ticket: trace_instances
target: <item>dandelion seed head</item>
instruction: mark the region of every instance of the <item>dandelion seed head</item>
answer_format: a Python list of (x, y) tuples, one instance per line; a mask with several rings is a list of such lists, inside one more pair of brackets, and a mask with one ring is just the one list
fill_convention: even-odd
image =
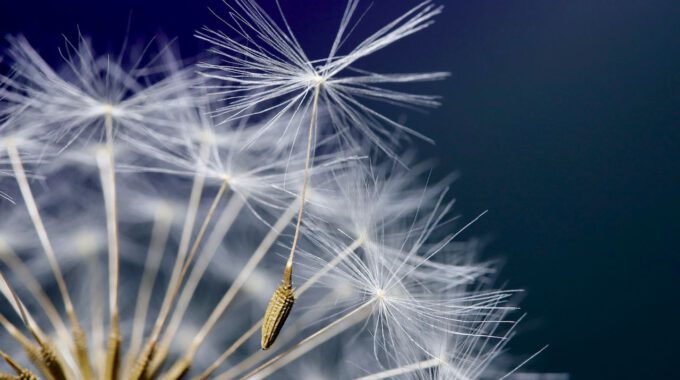
[[(147, 45), (140, 56), (125, 48), (120, 54), (96, 53), (89, 39), (80, 35), (60, 50), (62, 62), (48, 63), (23, 36), (11, 37), (8, 55), (11, 74), (0, 75), (0, 291), (4, 301), (0, 321), (9, 353), (45, 378), (104, 378), (118, 359), (121, 378), (135, 378), (132, 368), (143, 369), (139, 379), (173, 379), (175, 373), (197, 378), (278, 378), (354, 378), (379, 379), (395, 375), (415, 379), (499, 378), (511, 368), (498, 359), (515, 331), (515, 291), (495, 287), (496, 264), (478, 258), (479, 243), (459, 238), (475, 221), (454, 217), (448, 187), (451, 179), (430, 181), (431, 165), (401, 147), (409, 136), (426, 137), (368, 106), (375, 101), (411, 108), (438, 106), (439, 98), (387, 89), (387, 85), (444, 79), (446, 73), (384, 74), (357, 68), (362, 59), (430, 26), (442, 8), (426, 0), (352, 46), (355, 23), (362, 19), (358, 0), (349, 0), (328, 55), (310, 60), (279, 6), (279, 18), (270, 17), (254, 0), (232, 0), (221, 30), (204, 29), (196, 35), (211, 45), (211, 60), (198, 65), (182, 62), (167, 45), (151, 55)], [(268, 313), (279, 319), (260, 335), (263, 311), (277, 285), (286, 299), (280, 310)], [(27, 342), (38, 346), (38, 355), (19, 349)], [(280, 267), (287, 263), (282, 286)]]

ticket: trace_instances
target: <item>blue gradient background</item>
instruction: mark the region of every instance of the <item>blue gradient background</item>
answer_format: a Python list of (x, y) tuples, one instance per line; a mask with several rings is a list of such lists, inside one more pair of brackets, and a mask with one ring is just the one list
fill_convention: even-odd
[[(528, 289), (523, 308), (530, 314), (512, 351), (528, 353), (549, 342), (550, 348), (532, 362), (529, 369), (571, 373), (573, 379), (670, 379), (677, 375), (679, 314), (680, 236), (680, 159), (680, 1), (567, 1), (507, 1), (449, 1), (435, 26), (362, 62), (361, 68), (391, 72), (447, 70), (453, 74), (446, 82), (417, 86), (419, 92), (442, 94), (445, 106), (428, 114), (406, 113), (409, 125), (436, 139), (437, 145), (420, 144), (422, 158), (437, 158), (436, 178), (456, 169), (462, 175), (454, 186), (458, 211), (469, 219), (487, 208), (490, 212), (472, 229), (471, 234), (489, 237), (488, 255), (507, 257), (502, 277), (510, 286)], [(220, 26), (207, 9), (208, 5), (224, 15), (225, 7), (217, 0), (183, 1), (77, 1), (0, 1), (0, 34), (24, 33), (52, 62), (59, 62), (56, 47), (63, 45), (61, 33), (75, 39), (77, 24), (84, 34), (94, 36), (98, 51), (118, 51), (132, 9), (131, 35), (141, 43), (159, 32), (177, 37), (183, 55), (194, 56), (205, 48), (191, 34), (202, 25)], [(315, 57), (325, 54), (345, 5), (343, 1), (281, 0), (302, 45)], [(418, 2), (377, 0), (357, 31), (356, 40)], [(271, 0), (262, 3), (271, 10)]]

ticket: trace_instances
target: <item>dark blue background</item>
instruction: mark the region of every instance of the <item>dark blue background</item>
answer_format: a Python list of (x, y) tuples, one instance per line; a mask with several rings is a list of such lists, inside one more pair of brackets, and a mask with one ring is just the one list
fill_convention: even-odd
[[(446, 82), (417, 87), (421, 92), (442, 94), (445, 106), (426, 115), (408, 113), (408, 124), (437, 140), (437, 146), (421, 145), (422, 156), (438, 158), (437, 178), (455, 169), (463, 175), (454, 187), (460, 213), (469, 218), (485, 209), (491, 210), (471, 231), (492, 238), (486, 253), (507, 257), (503, 277), (512, 286), (529, 290), (524, 303), (529, 318), (513, 350), (527, 353), (549, 342), (550, 348), (530, 365), (537, 370), (572, 373), (574, 379), (668, 379), (677, 377), (680, 273), (679, 215), (680, 175), (678, 147), (680, 138), (680, 1), (575, 1), (446, 1), (446, 9), (434, 27), (366, 60), (361, 67), (390, 72), (449, 70), (453, 76)], [(188, 1), (77, 1), (0, 1), (0, 33), (23, 33), (47, 56), (57, 60), (56, 47), (63, 44), (61, 32), (75, 39), (77, 24), (85, 34), (93, 36), (100, 51), (117, 50), (124, 35), (129, 13), (132, 9), (131, 35), (144, 42), (158, 32), (177, 37), (184, 55), (197, 55), (205, 48), (191, 35), (200, 25), (220, 26), (205, 7), (224, 13), (225, 7), (216, 0)], [(281, 0), (301, 43), (316, 57), (326, 53), (345, 1)], [(362, 37), (417, 2), (377, 0), (356, 34)]]

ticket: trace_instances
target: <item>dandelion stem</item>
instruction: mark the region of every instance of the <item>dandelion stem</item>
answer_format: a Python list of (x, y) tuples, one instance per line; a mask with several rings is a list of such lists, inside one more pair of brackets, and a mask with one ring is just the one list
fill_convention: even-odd
[(103, 378), (106, 367), (106, 344), (104, 322), (105, 316), (104, 305), (106, 301), (99, 291), (98, 293), (94, 288), (91, 291), (92, 302), (90, 306), (91, 310), (92, 342), (92, 357), (95, 364), (95, 368), (97, 372), (97, 378)]
[[(161, 314), (165, 309), (170, 308), (172, 300), (172, 291), (179, 279), (189, 247), (190, 241), (200, 202), (205, 182), (205, 172), (202, 170), (197, 170), (193, 180), (191, 192), (188, 203), (187, 214), (184, 223), (178, 251), (165, 295), (161, 307)], [(202, 142), (200, 149), (200, 164), (204, 162), (209, 152), (209, 146), (206, 142)], [(153, 335), (158, 335), (162, 327), (160, 318), (156, 318)]]
[(299, 239), (302, 219), (309, 179), (309, 173), (312, 163), (313, 142), (315, 133), (318, 108), (318, 103), (320, 92), (321, 84), (317, 84), (314, 91), (311, 117), (307, 140), (308, 138), (305, 163), (303, 177), (303, 185), (300, 194), (300, 201), (294, 235), (288, 260), (286, 264), (286, 268), (284, 281), (291, 285), (292, 281), (292, 269), (294, 256)]
[(87, 349), (83, 331), (80, 325), (61, 270), (58, 263), (54, 250), (48, 235), (27, 178), (19, 152), (15, 144), (10, 143), (6, 146), (11, 164), (21, 193), (28, 212), (48, 261), (63, 300), (66, 312), (70, 322), (72, 330), (72, 338), (80, 365), (84, 370), (89, 368), (89, 359), (87, 359)]
[(245, 199), (240, 196), (232, 196), (217, 221), (198, 257), (183, 289), (165, 335), (164, 340), (171, 339), (178, 328), (198, 285), (219, 247), (245, 204)]
[(98, 162), (101, 176), (102, 187), (105, 203), (107, 219), (108, 244), (109, 256), (109, 278), (110, 294), (109, 306), (112, 317), (118, 314), (119, 253), (117, 210), (117, 197), (115, 173), (115, 155), (113, 143), (113, 122), (111, 114), (106, 114), (105, 118), (106, 142), (106, 154), (100, 154)]
[(45, 334), (37, 324), (32, 316), (25, 308), (17, 295), (6, 280), (1, 271), (0, 274), (0, 291), (10, 304), (14, 310), (19, 316), (23, 323), (35, 339), (37, 343), (42, 344), (45, 338)]
[[(172, 298), (172, 292), (179, 279), (189, 246), (205, 182), (205, 172), (202, 170), (197, 170), (192, 181), (192, 187), (187, 206), (187, 213), (184, 222), (180, 242), (169, 282), (161, 305), (160, 314), (167, 313), (165, 310), (171, 308)], [(142, 357), (137, 360), (138, 364), (148, 363), (154, 353), (157, 340), (162, 329), (163, 320), (160, 318), (156, 318), (151, 337), (146, 346), (149, 348), (144, 350), (150, 356), (147, 358)], [(209, 153), (209, 145), (206, 141), (202, 140), (201, 141), (198, 165), (202, 165)], [(159, 367), (161, 363), (157, 361)], [(153, 367), (151, 372), (154, 372)], [(145, 366), (149, 364), (142, 364)]]
[(320, 88), (322, 81), (315, 86), (312, 104), (312, 112), (310, 116), (310, 124), (309, 128), (306, 155), (303, 178), (303, 185), (299, 196), (300, 201), (294, 235), (289, 256), (284, 269), (282, 282), (277, 288), (271, 298), (267, 306), (263, 319), (261, 335), (261, 348), (264, 350), (268, 349), (275, 341), (287, 319), (294, 305), (295, 299), (293, 292), (292, 277), (294, 256), (299, 239), (306, 195), (309, 179), (309, 175), (312, 158), (313, 144), (315, 132)]
[[(171, 308), (175, 302), (179, 293), (180, 288), (193, 259), (198, 251), (206, 231), (224, 194), (229, 186), (229, 181), (225, 178), (213, 200), (200, 228), (190, 252), (176, 281), (170, 284), (168, 303), (164, 304), (158, 316), (148, 344), (151, 347), (157, 343), (163, 328), (169, 316)], [(151, 363), (151, 372), (155, 373), (165, 359), (164, 355), (154, 358), (154, 363)], [(148, 361), (149, 357), (140, 357), (138, 362)], [(155, 350), (148, 349), (149, 355), (153, 355)]]
[[(308, 336), (300, 342), (274, 357), (240, 379), (263, 378), (267, 376), (316, 347), (365, 319), (371, 314), (371, 307), (376, 298), (373, 298), (358, 307)], [(224, 380), (222, 376), (218, 376), (217, 380)]]
[(115, 171), (115, 155), (113, 141), (113, 118), (111, 113), (106, 113), (104, 120), (106, 139), (106, 149), (97, 152), (97, 161), (99, 168), (106, 211), (108, 241), (109, 289), (109, 298), (110, 328), (105, 375), (105, 380), (116, 380), (118, 375), (120, 356), (121, 335), (120, 331), (118, 299), (119, 275), (119, 251), (116, 184)]
[(180, 276), (180, 283), (182, 282), (192, 262), (196, 255), (210, 223), (214, 215), (218, 205), (229, 186), (229, 180), (225, 178), (216, 195), (200, 228), (190, 252), (187, 258), (181, 273)]
[(70, 318), (72, 323), (78, 323), (78, 322), (71, 299), (69, 295), (65, 281), (55, 255), (54, 250), (50, 241), (34, 197), (26, 176), (20, 156), (16, 146), (8, 143), (7, 148), (8, 153), (15, 175), (19, 187), (30, 217), (38, 235), (40, 242), (47, 257), (66, 307), (66, 311)]
[[(214, 255), (245, 204), (245, 200), (242, 196), (234, 195), (230, 200), (222, 213), (216, 222), (212, 232), (208, 238), (204, 247), (198, 257), (199, 257), (189, 276), (180, 296), (161, 343), (159, 353), (166, 354), (171, 342), (180, 326), (185, 313), (188, 308), (197, 287), (205, 272), (208, 268)], [(186, 371), (192, 363), (193, 355), (179, 360), (172, 368), (169, 372), (180, 374)], [(179, 376), (164, 376), (160, 378), (179, 378)]]
[(26, 285), (29, 291), (45, 312), (48, 318), (60, 337), (68, 338), (69, 334), (65, 324), (55, 306), (45, 292), (43, 288), (29, 269), (9, 246), (0, 240), (0, 260), (7, 265), (12, 272), (17, 275)]
[(135, 310), (133, 319), (134, 323), (131, 336), (127, 361), (129, 369), (142, 346), (144, 328), (152, 292), (169, 235), (172, 222), (172, 209), (165, 205), (159, 205), (155, 211), (150, 243), (136, 302)]
[(215, 370), (221, 366), (228, 357), (232, 354), (244, 343), (253, 335), (260, 329), (263, 320), (261, 318), (258, 322), (253, 325), (250, 329), (245, 332), (215, 361), (205, 370), (200, 374), (191, 380), (205, 380), (209, 378)]
[[(181, 271), (179, 277), (171, 289), (169, 305), (172, 305), (177, 297), (179, 289), (195, 255), (196, 255), (198, 248), (213, 217), (217, 207), (228, 186), (228, 180), (223, 181), (223, 182), (214, 198), (206, 216), (202, 224), (189, 254), (186, 259)], [(168, 317), (170, 309), (167, 305), (166, 307), (159, 316), (157, 322), (157, 326), (156, 330), (153, 334), (154, 340), (157, 340), (161, 329)]]
[(295, 201), (285, 210), (267, 234), (233, 282), (229, 289), (223, 296), (199, 331), (194, 337), (189, 347), (185, 352), (182, 358), (177, 361), (166, 376), (161, 377), (165, 379), (176, 378), (171, 376), (180, 372), (180, 368), (184, 368), (188, 369), (187, 365), (192, 361), (196, 353), (218, 320), (252, 273), (257, 265), (269, 250), (280, 234), (293, 217), (297, 209), (297, 201)]

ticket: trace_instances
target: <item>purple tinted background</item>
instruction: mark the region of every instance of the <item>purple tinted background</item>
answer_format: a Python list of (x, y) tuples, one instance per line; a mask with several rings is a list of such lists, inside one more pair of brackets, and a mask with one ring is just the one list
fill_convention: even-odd
[[(469, 219), (484, 209), (491, 210), (470, 232), (476, 235), (492, 234), (487, 254), (508, 257), (503, 276), (511, 287), (524, 287), (529, 291), (523, 305), (530, 315), (512, 351), (528, 353), (549, 342), (550, 348), (530, 364), (530, 369), (572, 373), (574, 379), (670, 378), (676, 372), (680, 259), (678, 214), (680, 190), (680, 1), (531, 0), (521, 1), (446, 1), (446, 10), (434, 27), (362, 62), (360, 67), (385, 72), (449, 70), (453, 76), (446, 82), (417, 87), (421, 92), (442, 94), (445, 106), (426, 115), (407, 113), (409, 125), (438, 140), (436, 146), (421, 144), (423, 158), (433, 157), (439, 160), (435, 178), (457, 169), (463, 177), (454, 185), (458, 211)], [(0, 34), (24, 33), (53, 63), (58, 59), (56, 47), (63, 44), (61, 32), (74, 39), (77, 24), (84, 34), (94, 36), (98, 51), (117, 50), (124, 35), (130, 10), (133, 41), (144, 42), (158, 32), (177, 37), (183, 55), (194, 56), (205, 48), (191, 34), (202, 25), (220, 26), (206, 7), (223, 14), (225, 7), (218, 1), (127, 1), (16, 1), (0, 0)], [(344, 1), (282, 0), (283, 6), (301, 42), (315, 58), (325, 53), (344, 7)], [(358, 39), (418, 2), (377, 0), (356, 33)], [(262, 5), (273, 10), (269, 0)]]

